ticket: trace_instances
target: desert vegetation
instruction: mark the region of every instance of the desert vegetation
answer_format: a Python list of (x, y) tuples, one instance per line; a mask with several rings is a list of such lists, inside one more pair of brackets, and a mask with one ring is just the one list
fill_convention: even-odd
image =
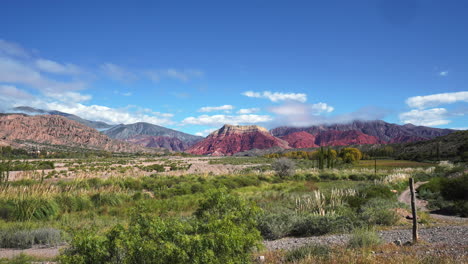
[[(466, 211), (466, 173), (463, 165), (423, 163), (400, 161), (381, 161), (377, 169), (366, 161), (361, 161), (354, 150), (342, 155), (324, 148), (322, 166), (300, 153), (295, 153), (295, 158), (258, 157), (253, 159), (242, 157), (210, 158), (202, 157), (110, 157), (78, 159), (3, 161), (2, 172), (12, 174), (11, 168), (23, 170), (25, 177), (3, 182), (0, 186), (0, 247), (8, 248), (64, 247), (62, 254), (54, 259), (64, 263), (182, 263), (195, 259), (200, 263), (239, 263), (254, 262), (259, 253), (273, 262), (309, 263), (313, 261), (332, 262), (347, 256), (358, 259), (357, 251), (386, 246), (375, 235), (376, 230), (409, 227), (410, 221), (403, 217), (409, 214), (408, 206), (397, 201), (398, 193), (406, 188), (408, 178), (412, 177), (419, 181), (430, 181), (419, 189), (421, 197), (429, 199), (432, 208), (443, 209), (461, 215)], [(283, 238), (320, 236), (329, 234), (353, 234), (345, 250), (332, 245), (314, 246), (279, 252), (265, 250), (261, 242)], [(199, 163), (208, 166), (231, 166), (238, 169), (233, 173), (215, 175), (208, 171), (190, 172)], [(419, 222), (426, 225), (436, 224), (433, 220), (423, 214)], [(348, 163), (342, 157), (356, 154), (356, 160)], [(333, 166), (328, 166), (327, 157), (334, 157)], [(447, 188), (457, 190), (447, 193)], [(139, 241), (146, 241), (144, 248)]]

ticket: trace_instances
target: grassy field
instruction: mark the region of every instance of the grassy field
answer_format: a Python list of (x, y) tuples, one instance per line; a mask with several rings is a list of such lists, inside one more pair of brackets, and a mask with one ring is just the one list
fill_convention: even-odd
[[(377, 160), (377, 167), (378, 169), (399, 168), (406, 168), (427, 167), (432, 167), (436, 165), (433, 163), (428, 163), (412, 161), (402, 160)], [(355, 166), (355, 167), (362, 168), (374, 168), (375, 164), (375, 160), (360, 160)]]

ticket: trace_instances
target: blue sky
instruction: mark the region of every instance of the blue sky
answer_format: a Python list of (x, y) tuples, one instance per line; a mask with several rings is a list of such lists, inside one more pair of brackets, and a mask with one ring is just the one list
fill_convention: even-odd
[(238, 124), (256, 124), (270, 128), (282, 125), (304, 126), (322, 123), (345, 122), (355, 119), (378, 119), (401, 124), (408, 122), (419, 125), (453, 128), (468, 128), (468, 15), (468, 1), (379, 0), (359, 1), (89, 1), (37, 1), (5, 0), (0, 7), (0, 110), (5, 111), (14, 106), (25, 105), (73, 113), (87, 119), (118, 123), (148, 122), (203, 136), (225, 123)]

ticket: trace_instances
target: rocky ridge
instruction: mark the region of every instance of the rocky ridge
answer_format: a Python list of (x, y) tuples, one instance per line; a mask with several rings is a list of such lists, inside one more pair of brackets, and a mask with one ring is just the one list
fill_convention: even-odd
[(68, 147), (73, 147), (97, 150), (103, 150), (115, 152), (156, 152), (160, 149), (149, 150), (140, 146), (134, 145), (119, 141), (113, 140), (94, 129), (77, 122), (58, 115), (42, 115), (30, 116), (23, 114), (2, 114), (0, 117), (0, 140), (6, 145), (21, 147), (26, 144), (29, 146), (60, 145)]

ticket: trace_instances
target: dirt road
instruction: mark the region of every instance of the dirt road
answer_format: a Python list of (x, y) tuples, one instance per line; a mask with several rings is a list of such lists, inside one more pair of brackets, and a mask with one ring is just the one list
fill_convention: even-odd
[[(453, 216), (437, 214), (430, 212), (429, 214), (432, 218), (444, 221), (462, 223), (468, 223), (468, 218)], [(411, 201), (411, 195), (410, 190), (409, 188), (402, 192), (398, 198), (398, 201), (406, 204), (410, 205)], [(426, 206), (427, 206), (428, 202), (427, 201), (416, 198), (416, 206), (419, 211), (429, 212), (429, 211)], [(425, 182), (418, 182), (414, 184), (415, 189), (424, 184), (428, 182), (427, 181)]]

